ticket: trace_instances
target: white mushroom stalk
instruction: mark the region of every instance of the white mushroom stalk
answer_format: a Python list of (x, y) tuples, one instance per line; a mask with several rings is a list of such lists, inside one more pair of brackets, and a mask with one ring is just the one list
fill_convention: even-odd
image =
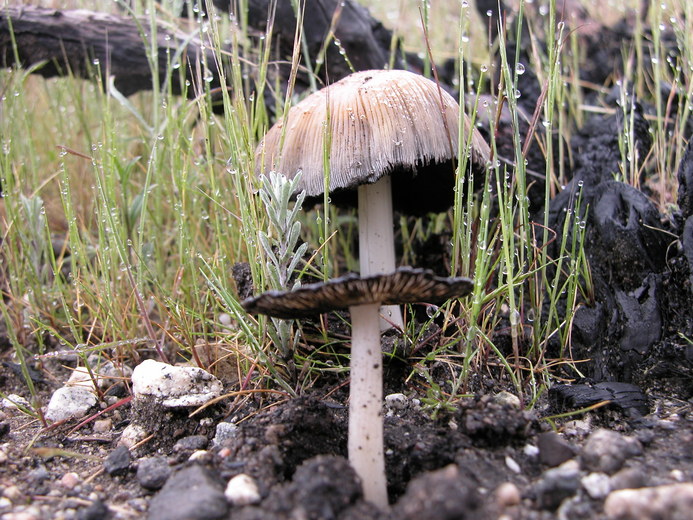
[[(394, 242), (391, 177), (387, 174), (375, 183), (358, 186), (359, 255), (360, 271), (362, 276), (378, 274), (386, 274), (394, 272), (396, 267)], [(396, 305), (389, 305), (380, 307), (380, 330), (384, 331), (394, 327), (402, 329), (404, 325), (400, 307)]]
[(350, 463), (361, 479), (365, 498), (383, 510), (389, 506), (388, 500), (383, 441), (382, 405), (383, 401), (382, 354), (380, 341), (379, 304), (356, 305), (349, 308), (352, 320), (352, 340), (350, 370), (351, 377), (350, 390), (348, 440), (348, 454)]

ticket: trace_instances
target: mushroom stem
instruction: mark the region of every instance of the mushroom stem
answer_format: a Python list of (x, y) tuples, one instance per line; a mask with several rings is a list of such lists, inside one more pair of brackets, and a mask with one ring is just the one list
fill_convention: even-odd
[[(360, 185), (358, 191), (359, 245), (360, 272), (362, 276), (378, 274), (388, 274), (395, 271), (395, 258), (391, 180), (391, 175), (384, 175), (376, 183)], [(380, 307), (380, 330), (384, 331), (394, 327), (403, 328), (403, 321), (400, 307), (395, 305), (389, 305)]]
[(350, 371), (350, 392), (348, 442), (348, 454), (350, 463), (361, 480), (365, 498), (383, 510), (388, 508), (387, 488), (383, 444), (383, 425), (382, 410), (383, 392), (382, 369), (382, 351), (380, 341), (379, 319), (378, 314), (379, 304), (366, 304), (349, 307), (352, 321), (352, 341)]

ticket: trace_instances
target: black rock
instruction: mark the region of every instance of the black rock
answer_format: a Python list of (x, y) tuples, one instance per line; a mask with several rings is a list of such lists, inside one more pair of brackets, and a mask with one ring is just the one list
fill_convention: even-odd
[(661, 222), (659, 213), (650, 200), (639, 190), (620, 182), (610, 180), (598, 184), (584, 203), (590, 204), (591, 208), (588, 218), (587, 249), (591, 262), (614, 283), (619, 287), (626, 290), (632, 290), (640, 286), (647, 275), (664, 271), (666, 264), (666, 254), (671, 238), (665, 231)]
[(658, 291), (658, 281), (656, 275), (652, 274), (646, 277), (640, 287), (629, 293), (619, 290), (615, 291), (615, 297), (623, 323), (623, 327), (619, 341), (619, 345), (622, 351), (632, 351), (636, 354), (642, 356), (648, 352), (651, 346), (660, 340), (662, 332), (662, 323)]
[(608, 406), (613, 409), (627, 411), (634, 411), (638, 415), (647, 414), (649, 410), (647, 396), (637, 385), (619, 382), (601, 382), (594, 384), (555, 384), (549, 390), (549, 399), (555, 411), (560, 412), (585, 408), (606, 401), (610, 402)]
[[(683, 230), (681, 236), (681, 241), (683, 252), (689, 267), (689, 279), (693, 285), (693, 216), (689, 216), (684, 223)], [(693, 192), (690, 197), (693, 198)]]
[(125, 445), (119, 446), (109, 454), (103, 464), (105, 472), (112, 476), (120, 475), (126, 473), (130, 466), (131, 458), (129, 450)]
[(173, 451), (176, 452), (192, 451), (201, 450), (206, 448), (209, 442), (206, 436), (202, 435), (192, 435), (181, 438), (177, 441), (173, 447)]
[(192, 465), (182, 469), (171, 476), (163, 487), (151, 500), (147, 520), (214, 520), (227, 517), (229, 507), (221, 483), (206, 469), (198, 465)]
[(683, 217), (686, 219), (693, 214), (693, 138), (688, 143), (685, 153), (681, 161), (677, 174), (679, 186), (678, 189), (678, 204)]
[(553, 432), (546, 432), (538, 435), (537, 444), (539, 451), (539, 459), (542, 464), (552, 467), (555, 467), (572, 458), (576, 455), (576, 451), (574, 447), (557, 434)]
[(112, 517), (110, 511), (106, 504), (100, 500), (97, 500), (90, 505), (84, 508), (81, 508), (77, 513), (77, 520), (105, 520)]
[(10, 426), (9, 422), (3, 421), (4, 422), (0, 422), (0, 439), (1, 439), (10, 432)]
[(142, 459), (138, 462), (137, 475), (138, 481), (142, 487), (151, 490), (158, 490), (166, 483), (172, 472), (172, 470), (165, 457), (151, 457)]

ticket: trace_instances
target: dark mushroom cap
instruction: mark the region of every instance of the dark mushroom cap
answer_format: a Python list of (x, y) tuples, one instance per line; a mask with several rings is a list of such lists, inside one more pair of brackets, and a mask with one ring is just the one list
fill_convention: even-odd
[(465, 296), (473, 290), (473, 281), (463, 277), (449, 278), (437, 276), (429, 270), (406, 267), (400, 267), (393, 273), (361, 277), (351, 274), (325, 282), (308, 284), (291, 291), (271, 291), (243, 300), (242, 305), (247, 312), (253, 314), (263, 314), (278, 318), (288, 319), (303, 318), (352, 306), (370, 304), (392, 305), (423, 302), (439, 304), (451, 298)]
[[(444, 211), (452, 205), (455, 178), (453, 163), (458, 153), (460, 108), (457, 101), (434, 82), (420, 75), (402, 70), (372, 70), (355, 73), (307, 97), (289, 111), (287, 118), (276, 123), (265, 136), (256, 153), (256, 169), (259, 174), (273, 169), (291, 178), (300, 170), (304, 172), (297, 191), (305, 190), (308, 198), (321, 197), (324, 191), (324, 138), (330, 132), (330, 191), (333, 201), (354, 205), (353, 189), (362, 184), (373, 183), (386, 174), (393, 175), (393, 201), (395, 209), (412, 214), (420, 214), (430, 211)], [(472, 129), (471, 164), (476, 171), (483, 171), (490, 154), (488, 145), (476, 129)], [(471, 125), (464, 114), (464, 131), (467, 135)]]

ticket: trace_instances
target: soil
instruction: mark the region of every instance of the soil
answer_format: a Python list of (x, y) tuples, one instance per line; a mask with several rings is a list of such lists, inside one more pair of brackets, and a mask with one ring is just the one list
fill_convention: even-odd
[[(239, 405), (224, 401), (191, 418), (188, 410), (164, 411), (147, 403), (124, 402), (81, 429), (73, 422), (44, 429), (40, 423), (10, 406), (0, 410), (0, 511), (3, 519), (190, 518), (273, 518), (342, 519), (369, 518), (582, 519), (606, 517), (605, 499), (615, 489), (693, 482), (693, 342), (693, 292), (693, 152), (687, 152), (680, 170), (679, 211), (663, 216), (643, 192), (612, 180), (621, 158), (617, 137), (623, 123), (623, 110), (597, 116), (587, 122), (572, 140), (572, 181), (547, 210), (553, 223), (572, 205), (579, 187), (590, 209), (584, 215), (588, 231), (587, 246), (595, 289), (594, 301), (583, 307), (574, 320), (573, 358), (589, 360), (580, 365), (586, 378), (555, 386), (528, 409), (508, 395), (509, 383), (490, 369), (475, 376), (470, 396), (451, 408), (431, 408), (431, 394), (420, 381), (412, 380), (406, 357), (387, 357), (385, 388), (387, 394), (403, 393), (384, 408), (386, 456), (391, 512), (381, 512), (363, 500), (356, 478), (346, 461), (347, 384), (345, 376), (325, 376), (299, 398), (290, 399), (274, 394), (251, 394)], [(47, 403), (53, 391), (68, 378), (75, 359), (46, 358), (35, 377), (41, 403)], [(228, 480), (242, 473), (255, 479), (260, 497), (246, 505), (232, 505), (218, 498)], [(3, 393), (29, 395), (17, 368), (4, 353), (0, 384)], [(140, 424), (151, 436), (117, 461), (116, 446), (126, 426)], [(651, 109), (632, 100), (635, 140), (645, 158), (650, 138), (645, 115)], [(157, 456), (173, 474), (156, 485), (144, 485), (140, 467)], [(423, 247), (429, 267), (444, 263), (446, 238), (442, 237)], [(594, 457), (602, 430), (613, 433), (611, 459)], [(533, 112), (531, 74), (523, 75), (521, 88), (528, 113)], [(228, 439), (212, 442), (220, 422), (234, 423), (238, 428)], [(431, 374), (445, 392), (450, 366), (431, 366)], [(528, 157), (530, 170), (544, 171), (541, 154), (533, 150)], [(122, 384), (101, 405), (102, 409), (128, 395)], [(204, 470), (186, 473), (190, 487), (175, 487), (174, 480), (192, 467)], [(676, 518), (672, 516), (650, 516), (643, 510), (636, 514), (612, 518)], [(619, 47), (626, 27), (619, 24), (611, 35)], [(608, 479), (610, 488), (602, 493), (588, 482)], [(599, 67), (592, 60), (590, 78), (614, 65)], [(227, 391), (237, 390), (237, 381), (226, 380)], [(247, 281), (248, 273), (241, 266), (233, 270)], [(0, 334), (5, 353), (10, 351), (6, 335)], [(537, 218), (544, 212), (532, 199)], [(588, 412), (583, 408), (609, 402)], [(502, 119), (498, 137), (505, 135)]]

